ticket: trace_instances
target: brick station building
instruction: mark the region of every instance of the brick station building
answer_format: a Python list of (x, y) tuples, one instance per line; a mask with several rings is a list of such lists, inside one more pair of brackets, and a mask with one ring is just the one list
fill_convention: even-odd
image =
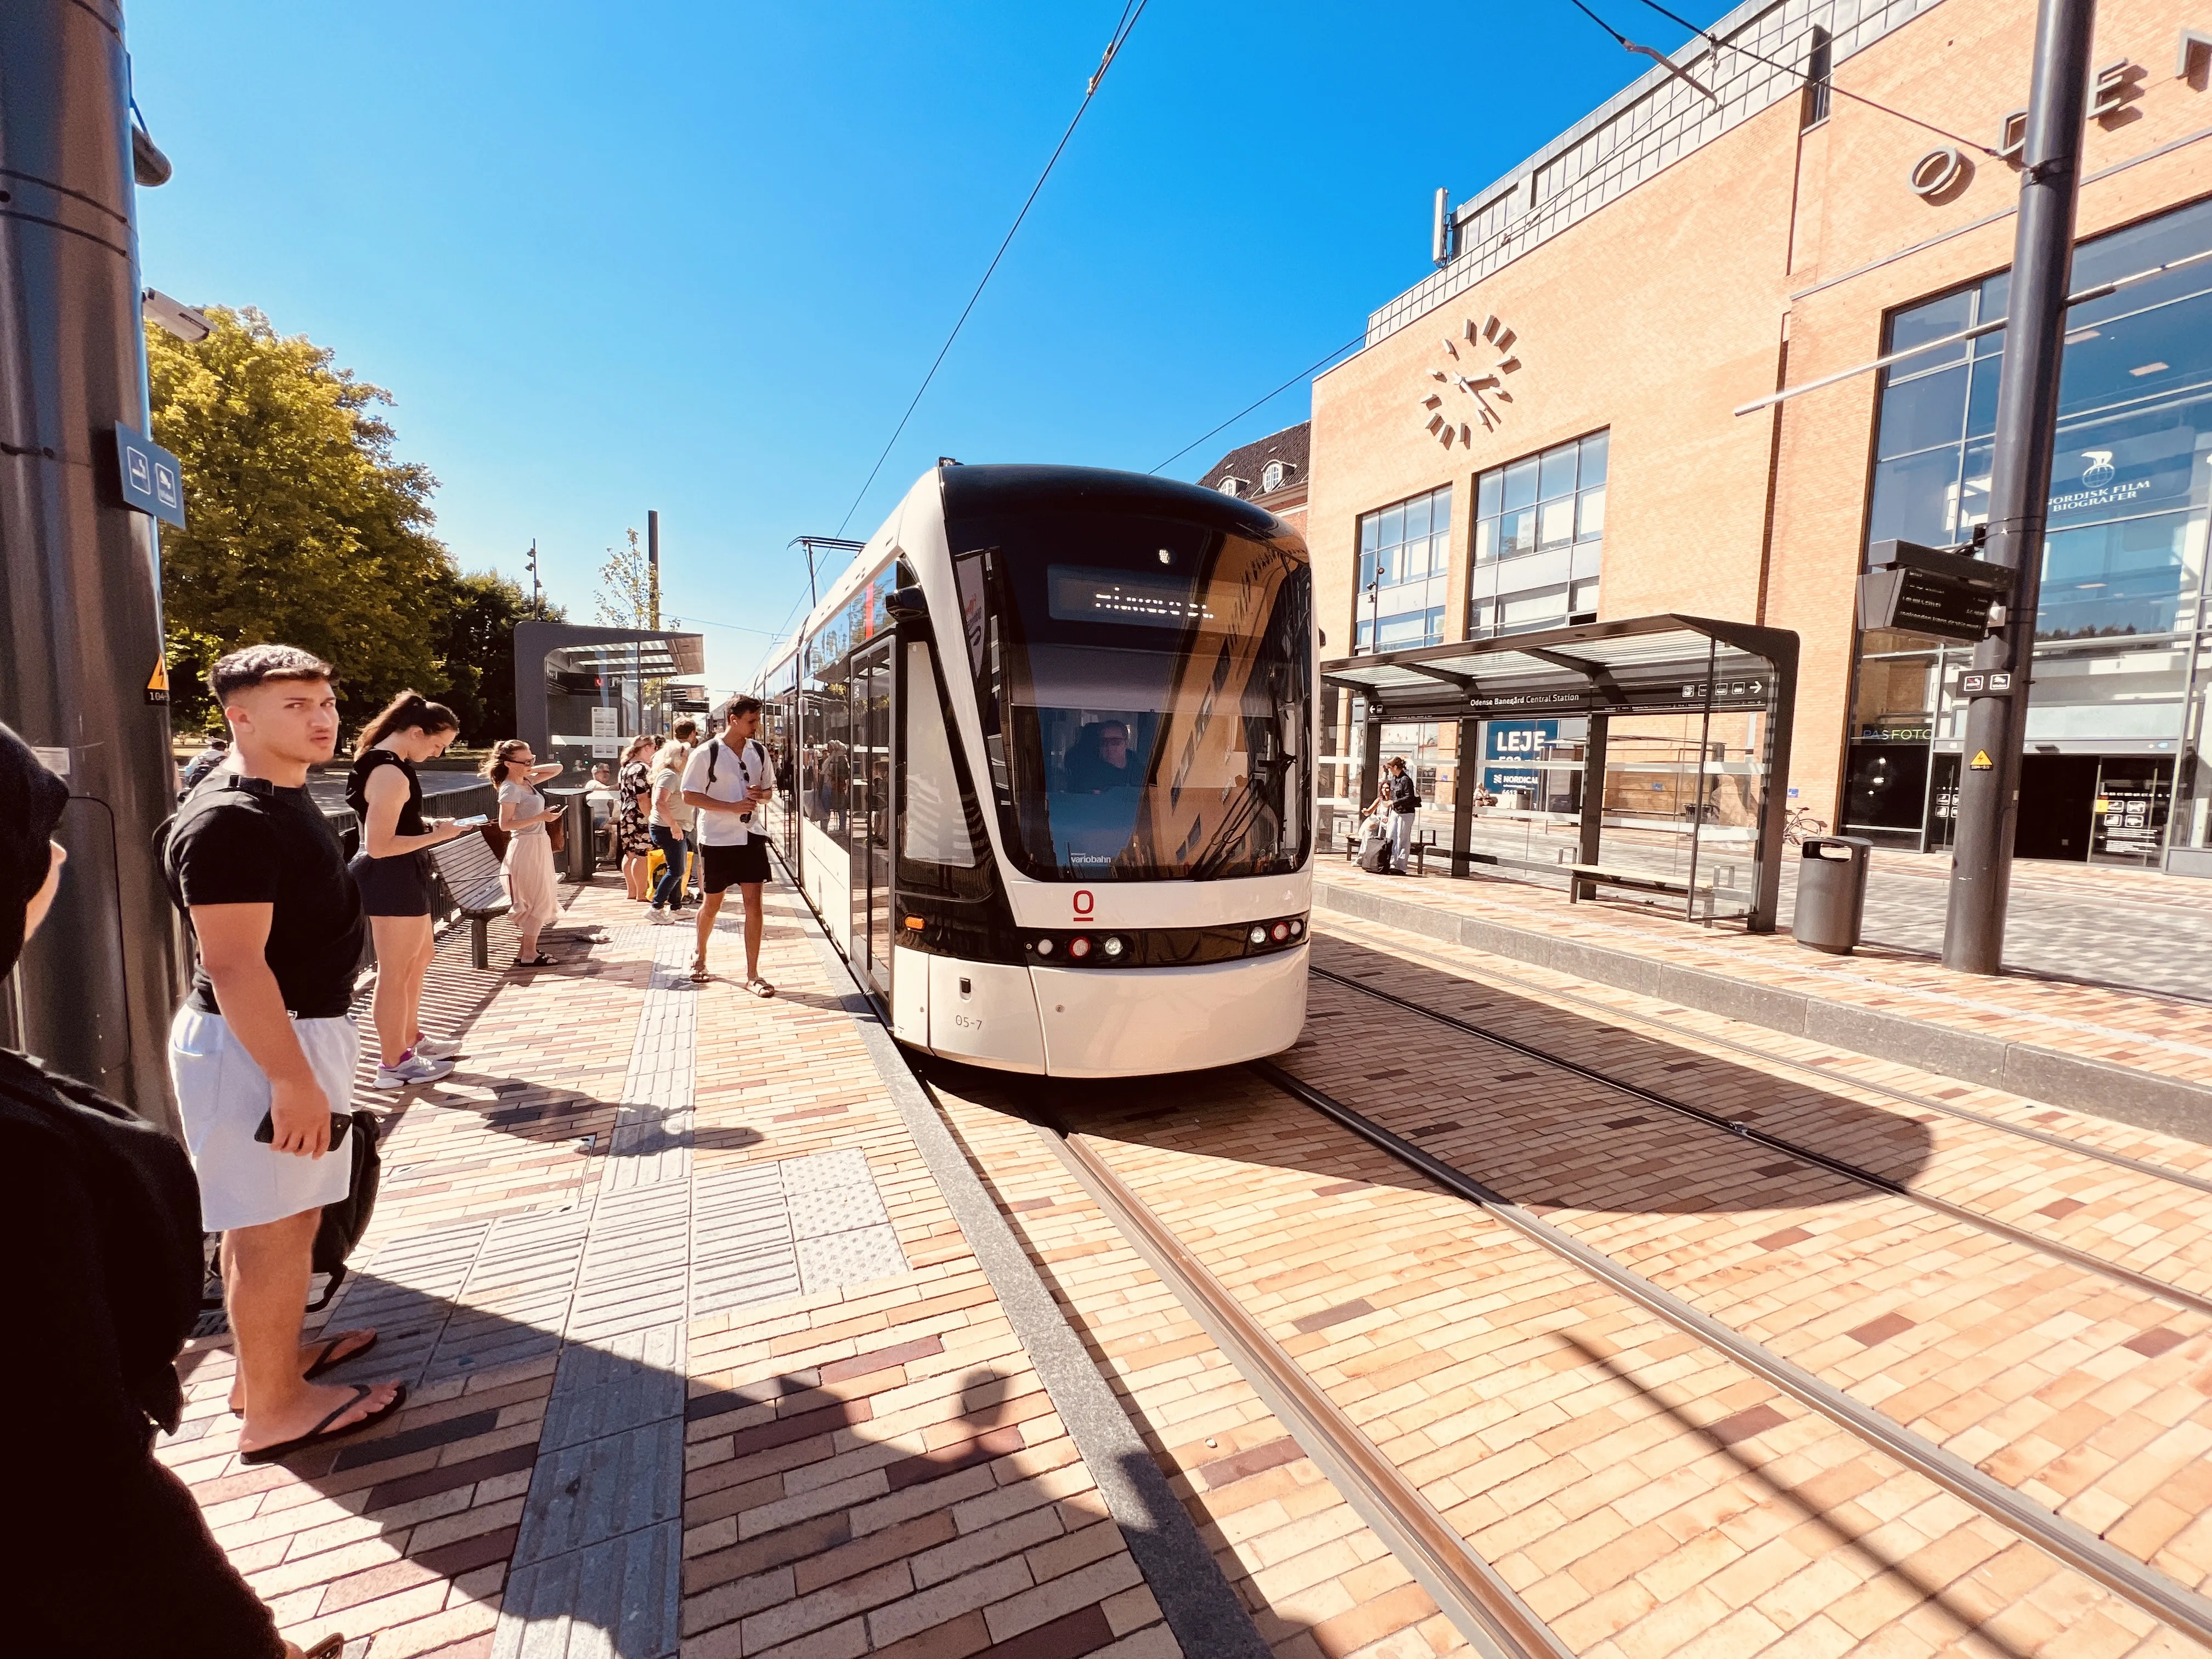
[[(2028, 87), (2034, 15), (2026, 0), (1753, 0), (1674, 58), (1449, 212), (1437, 270), (1372, 314), (1364, 349), (1315, 383), (1307, 536), (1315, 551), (1323, 658), (1671, 611), (1796, 629), (1803, 649), (1790, 781), (1796, 805), (1888, 845), (1934, 851), (1948, 844), (1964, 708), (1954, 694), (1966, 647), (1856, 629), (1854, 589), (1869, 541), (1893, 535), (1937, 545), (1963, 540), (1985, 515), (1999, 331), (1738, 416), (1741, 405), (2003, 315), (2018, 167), (1847, 96), (1872, 100), (1995, 151), (2015, 150)], [(2212, 872), (2212, 770), (2197, 755), (2212, 673), (2212, 619), (2201, 605), (2212, 459), (2212, 258), (2124, 288), (2072, 312), (2021, 812), (2021, 854)], [(2073, 289), (2212, 251), (2212, 0), (2109, 0), (2100, 9)], [(1448, 808), (1459, 759), (1452, 726), (1383, 728), (1384, 749), (1415, 758), (1425, 791)], [(1325, 707), (1340, 759), (1360, 741), (1350, 698), (1332, 692)], [(1328, 767), (1323, 793), (1345, 803), (1358, 772)]]

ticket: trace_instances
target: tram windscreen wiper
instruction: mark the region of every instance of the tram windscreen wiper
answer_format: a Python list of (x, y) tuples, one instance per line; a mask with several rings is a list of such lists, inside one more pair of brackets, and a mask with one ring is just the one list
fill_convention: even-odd
[(1279, 811), (1277, 781), (1293, 763), (1288, 756), (1281, 756), (1256, 763), (1230, 805), (1224, 820), (1192, 860), (1188, 874), (1190, 879), (1211, 879), (1237, 852), (1254, 823), (1267, 811)]

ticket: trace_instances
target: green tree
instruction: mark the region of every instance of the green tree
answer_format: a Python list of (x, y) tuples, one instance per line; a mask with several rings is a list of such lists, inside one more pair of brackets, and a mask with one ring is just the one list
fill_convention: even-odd
[(653, 582), (648, 556), (635, 528), (626, 529), (624, 546), (606, 549), (607, 556), (599, 571), (600, 587), (595, 601), (595, 619), (600, 625), (644, 629), (654, 628)]
[(424, 466), (394, 459), (395, 430), (374, 410), (392, 401), (386, 392), (331, 366), (333, 353), (301, 336), (281, 337), (258, 310), (205, 307), (213, 332), (190, 345), (151, 325), (146, 330), (155, 439), (179, 457), (187, 490), (187, 528), (162, 533), (163, 591), (176, 720), (196, 724), (210, 713), (203, 680), (207, 659), (247, 644), (274, 641), (301, 646), (338, 665), (345, 712), (357, 720), (406, 684), (434, 696), (446, 688), (439, 650), (458, 577), (447, 551), (430, 532), (434, 478)]
[(447, 578), (437, 650), (443, 669), (447, 702), (459, 717), (463, 741), (478, 747), (516, 734), (517, 720), (514, 670), (514, 629), (521, 620), (566, 621), (565, 609), (541, 603), (534, 612), (528, 595), (518, 582), (492, 572), (456, 574)]

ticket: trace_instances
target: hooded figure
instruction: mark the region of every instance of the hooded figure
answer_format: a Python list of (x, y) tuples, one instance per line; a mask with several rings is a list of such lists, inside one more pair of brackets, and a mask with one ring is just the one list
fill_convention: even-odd
[[(0, 1551), (17, 1589), (3, 1618), (10, 1651), (76, 1659), (142, 1650), (192, 1659), (270, 1659), (297, 1651), (280, 1640), (273, 1618), (215, 1544), (188, 1490), (151, 1455), (155, 1428), (176, 1429), (183, 1395), (173, 1363), (197, 1317), (203, 1274), (197, 1184), (183, 1148), (125, 1107), (15, 1051), (0, 1048), (0, 1258), (15, 1263), (9, 1297), (10, 1360), (0, 1369), (0, 1418), (14, 1428), (6, 1498), (0, 1500)], [(61, 878), (62, 854), (50, 843), (69, 792), (8, 726), (0, 724), (0, 979), (12, 972)]]

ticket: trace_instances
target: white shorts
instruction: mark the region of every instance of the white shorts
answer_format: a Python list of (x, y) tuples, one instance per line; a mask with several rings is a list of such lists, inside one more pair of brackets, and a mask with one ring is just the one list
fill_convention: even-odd
[[(340, 1200), (349, 1192), (352, 1158), (344, 1145), (317, 1158), (276, 1152), (252, 1137), (271, 1106), (270, 1081), (222, 1018), (187, 1006), (180, 1008), (173, 1023), (168, 1057), (188, 1151), (199, 1184), (204, 1231), (219, 1231), (274, 1222)], [(294, 1030), (334, 1111), (349, 1112), (361, 1039), (351, 1017), (293, 1020)]]

